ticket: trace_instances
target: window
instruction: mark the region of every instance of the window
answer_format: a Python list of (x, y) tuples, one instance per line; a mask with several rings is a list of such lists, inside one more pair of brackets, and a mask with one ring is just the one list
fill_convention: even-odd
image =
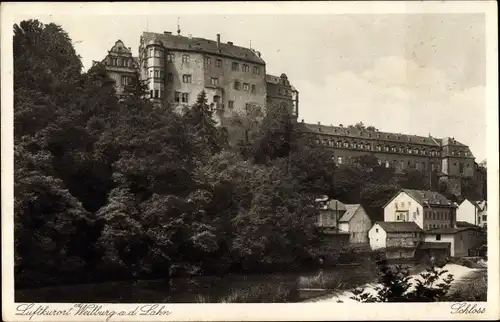
[(168, 61), (166, 62), (173, 62), (174, 60), (174, 55), (172, 54), (167, 54), (166, 60)]
[(164, 91), (162, 88), (161, 93), (161, 97), (166, 97), (164, 95)]
[(188, 103), (189, 98), (189, 94), (187, 93), (182, 93), (182, 102), (184, 103)]
[(211, 65), (211, 58), (209, 57), (205, 57), (204, 60), (205, 65)]
[(213, 102), (215, 103), (219, 103), (220, 101), (220, 96), (218, 95), (214, 95), (213, 98)]
[(249, 66), (246, 64), (244, 64), (243, 67), (243, 72), (249, 72)]
[(249, 91), (249, 84), (248, 83), (244, 83), (243, 86), (243, 90), (245, 91)]
[(240, 82), (239, 81), (235, 81), (234, 84), (234, 89), (236, 90), (240, 90)]
[(482, 220), (483, 222), (487, 221), (487, 215), (482, 215)]
[(160, 90), (156, 89), (154, 91), (154, 98), (158, 98), (159, 96), (159, 91)]
[(222, 66), (222, 60), (220, 59), (216, 59), (215, 64), (216, 67), (221, 68)]
[(184, 63), (189, 64), (190, 60), (190, 56), (186, 54), (182, 55), (182, 63)]
[(436, 239), (437, 241), (441, 240), (441, 235), (439, 234), (436, 235)]
[(154, 76), (155, 78), (159, 78), (159, 71), (157, 70), (154, 71)]
[(173, 75), (172, 73), (168, 73), (167, 76), (167, 81), (169, 82), (173, 82), (174, 78), (173, 79)]
[(180, 92), (175, 92), (175, 102), (180, 102)]
[(152, 78), (153, 76), (153, 70), (149, 70), (149, 77)]
[(154, 50), (152, 49), (149, 50), (149, 55), (150, 57), (154, 57)]
[(256, 85), (252, 84), (251, 87), (251, 92), (254, 93), (256, 92)]
[(150, 98), (153, 98), (153, 90), (150, 90)]
[(235, 62), (233, 62), (232, 65), (232, 71), (238, 71), (239, 69), (239, 64)]
[(259, 67), (255, 66), (253, 68), (253, 74), (258, 75), (260, 75), (260, 71)]
[(340, 156), (338, 157), (337, 158), (337, 162), (338, 164), (342, 164), (343, 160), (344, 159)]
[(376, 227), (375, 232), (378, 233), (378, 228), (377, 229)]
[(183, 83), (191, 83), (192, 79), (191, 75), (183, 75)]
[(385, 167), (388, 168), (390, 167), (390, 165), (389, 161), (385, 161)]
[(128, 85), (128, 77), (126, 76), (122, 76), (121, 81), (121, 82), (123, 86)]

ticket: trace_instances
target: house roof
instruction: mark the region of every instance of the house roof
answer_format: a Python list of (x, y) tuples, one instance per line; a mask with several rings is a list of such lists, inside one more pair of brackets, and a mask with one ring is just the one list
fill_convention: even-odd
[(352, 219), (354, 215), (361, 205), (359, 204), (347, 204), (345, 205), (346, 211), (343, 215), (339, 221), (342, 222), (348, 222)]
[(430, 234), (454, 234), (463, 231), (471, 229), (474, 230), (479, 229), (479, 227), (457, 227), (455, 228), (440, 228), (429, 230), (425, 233)]
[(447, 249), (451, 247), (451, 243), (447, 242), (424, 242), (418, 247), (421, 249)]
[(438, 192), (433, 191), (421, 190), (406, 189), (402, 189), (392, 197), (383, 207), (384, 208), (389, 204), (402, 192), (406, 193), (409, 196), (421, 205), (425, 207), (425, 206), (429, 207), (441, 207), (439, 208), (447, 207), (451, 207), (455, 208), (457, 206), (453, 202), (448, 199)]
[(453, 203), (441, 194), (439, 192), (431, 191), (418, 190), (408, 189), (402, 189), (403, 193), (404, 192), (414, 199), (420, 204), (426, 206), (424, 205), (443, 207), (456, 207)]
[(469, 202), (476, 207), (479, 211), (483, 211), (485, 209), (486, 205), (486, 201), (484, 200), (478, 200), (464, 199), (460, 204), (461, 206), (464, 202), (468, 201)]
[(231, 43), (226, 43), (220, 42), (220, 47), (218, 47), (217, 41), (202, 38), (192, 37), (187, 37), (179, 35), (175, 35), (170, 33), (163, 33), (143, 32), (142, 37), (144, 42), (148, 43), (151, 41), (161, 41), (162, 45), (168, 49), (171, 49), (183, 51), (191, 51), (230, 57), (251, 62), (258, 64), (264, 65), (265, 61), (261, 58), (259, 53), (253, 49), (237, 46)]
[(470, 223), (468, 222), (462, 221), (458, 221), (456, 222), (457, 228), (464, 228), (469, 227), (474, 228), (478, 228), (478, 226)]
[(381, 221), (375, 223), (379, 225), (379, 226), (387, 232), (423, 232), (423, 230), (414, 222), (393, 222)]

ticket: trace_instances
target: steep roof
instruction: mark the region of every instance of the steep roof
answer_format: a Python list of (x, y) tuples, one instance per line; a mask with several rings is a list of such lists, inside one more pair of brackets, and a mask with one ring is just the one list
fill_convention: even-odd
[(457, 228), (465, 228), (467, 227), (478, 228), (478, 226), (470, 223), (468, 222), (462, 221), (458, 221), (456, 222)]
[(423, 232), (423, 230), (414, 222), (393, 222), (382, 221), (378, 222), (375, 222), (387, 232)]
[(352, 219), (356, 212), (360, 207), (362, 205), (358, 204), (347, 204), (345, 205), (346, 211), (339, 221), (342, 222), (348, 222)]
[(465, 202), (467, 201), (471, 203), (474, 207), (480, 211), (484, 210), (486, 206), (486, 201), (482, 200), (475, 200), (469, 199), (465, 199), (459, 204), (461, 205)]
[(448, 207), (456, 207), (453, 203), (441, 194), (439, 192), (431, 191), (418, 190), (408, 189), (404, 189), (400, 190), (403, 191), (420, 204), (424, 206), (429, 205), (429, 206)]
[(388, 142), (389, 144), (394, 143), (400, 144), (405, 143), (411, 146), (415, 144), (436, 150), (439, 150), (441, 146), (448, 145), (453, 145), (460, 153), (464, 153), (464, 157), (474, 158), (473, 154), (468, 146), (453, 139), (445, 138), (446, 139), (435, 138), (429, 135), (428, 137), (424, 136), (389, 132), (371, 131), (354, 127), (303, 123), (301, 126), (303, 131), (316, 134), (330, 135), (340, 137), (382, 141)]
[(143, 32), (142, 37), (144, 42), (148, 43), (153, 40), (158, 40), (162, 42), (163, 46), (169, 49), (184, 51), (190, 51), (225, 56), (258, 64), (264, 65), (265, 61), (260, 57), (258, 52), (252, 49), (238, 46), (227, 43), (220, 43), (220, 47), (218, 47), (217, 41), (194, 37), (187, 37), (178, 35), (174, 35), (170, 33), (163, 33)]
[(304, 129), (315, 133), (320, 132), (326, 134), (343, 136), (356, 138), (371, 139), (375, 139), (403, 143), (427, 145), (433, 147), (439, 147), (440, 140), (435, 138), (406, 134), (386, 132), (363, 130), (352, 127), (353, 128), (341, 126), (325, 125), (303, 123)]

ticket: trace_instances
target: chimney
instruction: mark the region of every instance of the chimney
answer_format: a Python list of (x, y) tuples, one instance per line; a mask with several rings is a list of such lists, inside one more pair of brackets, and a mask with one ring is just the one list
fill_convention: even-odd
[(256, 52), (259, 58), (261, 57), (261, 53), (258, 51)]
[(128, 50), (131, 51), (131, 47), (128, 47)]
[(304, 119), (302, 119), (301, 122), (304, 123)]
[(217, 34), (217, 48), (220, 52), (220, 34)]
[(317, 125), (318, 124), (320, 127), (321, 123), (318, 121)]
[(233, 45), (233, 42), (229, 42), (226, 44), (230, 45)]

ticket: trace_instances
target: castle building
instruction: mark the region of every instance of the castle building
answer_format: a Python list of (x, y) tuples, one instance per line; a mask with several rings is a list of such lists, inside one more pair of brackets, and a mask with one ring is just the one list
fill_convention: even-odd
[[(179, 29), (175, 35), (170, 32), (157, 33), (143, 32), (140, 38), (139, 53), (138, 57), (133, 57), (131, 49), (126, 47), (120, 39), (116, 42), (102, 62), (106, 67), (111, 77), (115, 79), (117, 94), (124, 95), (125, 89), (133, 83), (133, 77), (137, 75), (148, 84), (150, 98), (155, 102), (168, 104), (178, 110), (194, 104), (199, 93), (205, 91), (208, 101), (215, 109), (215, 116), (219, 122), (235, 113), (244, 114), (253, 107), (265, 114), (271, 109), (279, 107), (287, 107), (295, 119), (299, 115), (299, 93), (284, 73), (279, 76), (266, 74), (266, 64), (260, 53), (254, 49), (237, 46), (232, 41), (222, 42), (220, 34), (216, 34), (216, 40), (182, 36)], [(360, 156), (370, 154), (374, 155), (382, 166), (393, 168), (400, 173), (407, 169), (413, 169), (437, 173), (440, 179), (446, 182), (453, 193), (461, 194), (461, 178), (477, 178), (482, 182), (486, 180), (485, 171), (474, 162), (474, 157), (468, 147), (452, 138), (437, 138), (385, 132), (354, 127), (314, 125), (301, 122), (301, 131), (332, 151), (338, 164), (352, 163)]]
[[(205, 91), (209, 104), (213, 104), (218, 118), (228, 117), (233, 113), (244, 113), (252, 106), (265, 113), (268, 108), (275, 106), (285, 106), (296, 116), (298, 111), (298, 91), (293, 87), (285, 74), (278, 77), (266, 74), (266, 64), (260, 53), (254, 49), (237, 46), (231, 41), (223, 43), (218, 33), (215, 40), (182, 36), (179, 31), (175, 36), (172, 32), (154, 33), (144, 31), (140, 38), (139, 53), (137, 58), (132, 57), (130, 48), (126, 48), (121, 41), (117, 41), (103, 62), (116, 82), (119, 96), (123, 91), (123, 87), (129, 82), (129, 78), (134, 72), (139, 72), (140, 78), (148, 84), (150, 98), (155, 102), (168, 104), (178, 110), (194, 104), (199, 93)], [(133, 64), (123, 66), (124, 59), (132, 59)]]
[(298, 91), (290, 83), (286, 74), (281, 74), (281, 76), (279, 77), (271, 75), (266, 75), (267, 91), (267, 109), (273, 109), (279, 107), (284, 107), (288, 109), (292, 116), (296, 118), (298, 115)]
[(476, 168), (473, 155), (468, 147), (452, 138), (438, 138), (394, 133), (375, 131), (353, 127), (333, 126), (326, 126), (319, 124), (309, 124), (302, 122), (300, 126), (302, 131), (318, 144), (322, 145), (331, 150), (338, 164), (351, 164), (356, 162), (357, 157), (369, 154), (374, 155), (378, 160), (379, 164), (389, 168), (393, 168), (397, 172), (401, 173), (406, 169), (413, 169), (437, 173), (441, 180), (447, 182), (452, 192), (458, 195), (461, 193), (461, 179), (474, 177)]
[[(117, 95), (120, 96), (126, 95), (126, 90), (131, 88), (131, 87), (135, 82), (134, 78), (136, 77), (138, 69), (138, 58), (132, 56), (132, 52), (130, 47), (126, 47), (124, 43), (120, 40), (117, 40), (101, 63), (105, 66), (110, 77), (115, 80), (115, 87)], [(94, 65), (100, 62), (93, 61), (93, 65)]]
[(234, 111), (240, 113), (245, 111), (249, 105), (257, 106), (264, 111), (266, 104), (266, 65), (259, 52), (252, 49), (237, 46), (230, 42), (223, 43), (218, 33), (215, 41), (201, 38), (187, 37), (166, 32), (161, 34), (149, 32), (144, 32), (140, 39), (139, 58), (141, 78), (149, 81), (150, 95), (152, 99), (165, 102), (177, 108), (194, 104), (200, 92), (206, 91), (209, 105), (213, 103), (216, 111), (220, 114), (225, 115)]

